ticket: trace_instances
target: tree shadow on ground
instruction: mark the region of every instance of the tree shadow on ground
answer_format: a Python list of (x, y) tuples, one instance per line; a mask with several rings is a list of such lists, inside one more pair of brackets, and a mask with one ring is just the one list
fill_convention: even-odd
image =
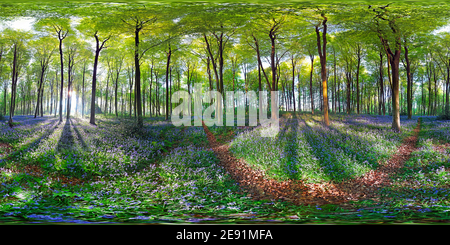
[(89, 147), (88, 147), (83, 138), (77, 127), (73, 122), (73, 118), (71, 118), (67, 120), (66, 119), (62, 131), (60, 139), (59, 139), (56, 147), (57, 151), (68, 150), (76, 148), (77, 145), (81, 145), (82, 150), (88, 150)]
[[(368, 161), (371, 169), (375, 169), (378, 165), (378, 159), (372, 159), (367, 156), (378, 155), (378, 152), (370, 148), (365, 148), (363, 152), (351, 148), (347, 146), (343, 140), (341, 143), (335, 141), (331, 141), (333, 147), (341, 149), (349, 155), (356, 156), (356, 159), (361, 162)], [(368, 143), (364, 145), (376, 144), (375, 140), (369, 140), (365, 139), (358, 135), (351, 135), (340, 130), (332, 125), (327, 128), (337, 134), (339, 139), (345, 139), (349, 136), (356, 138), (359, 142)], [(327, 133), (320, 129), (319, 133), (324, 137), (327, 137)], [(359, 126), (363, 127), (367, 127), (371, 124), (359, 124)], [(317, 123), (323, 125), (323, 123), (313, 119)]]
[(302, 174), (300, 169), (298, 165), (299, 149), (298, 142), (296, 138), (298, 130), (298, 121), (293, 118), (287, 118), (285, 123), (285, 127), (281, 129), (277, 137), (279, 141), (283, 139), (283, 138), (287, 138), (287, 142), (284, 147), (284, 151), (285, 163), (283, 167), (284, 171), (290, 179), (299, 179)]
[(62, 130), (61, 135), (58, 141), (56, 149), (58, 150), (56, 151), (61, 151), (64, 149), (71, 149), (75, 143), (74, 137), (70, 126), (70, 120), (65, 120), (65, 123)]
[(59, 123), (56, 119), (43, 133), (40, 137), (29, 143), (14, 151), (11, 151), (7, 154), (3, 156), (5, 157), (0, 158), (0, 160), (7, 159), (15, 156), (21, 153), (21, 152), (25, 152), (29, 150), (31, 148), (35, 146), (39, 145), (42, 140), (50, 136), (55, 130), (58, 127)]

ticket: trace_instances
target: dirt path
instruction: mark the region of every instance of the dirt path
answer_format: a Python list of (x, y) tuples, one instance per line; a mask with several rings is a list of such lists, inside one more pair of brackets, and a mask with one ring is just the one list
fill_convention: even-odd
[(237, 159), (229, 153), (229, 145), (219, 143), (204, 123), (203, 126), (209, 142), (210, 146), (220, 161), (220, 165), (224, 167), (231, 176), (253, 199), (280, 200), (284, 200), (299, 204), (321, 205), (329, 203), (339, 204), (362, 198), (367, 199), (376, 197), (378, 188), (390, 184), (389, 176), (399, 170), (409, 158), (411, 153), (416, 149), (416, 145), (420, 128), (420, 119), (413, 135), (406, 139), (387, 163), (359, 178), (337, 184), (328, 183), (320, 184), (310, 184), (304, 183), (300, 180), (292, 180), (281, 182), (271, 179), (266, 178), (262, 172), (251, 168), (241, 159)]

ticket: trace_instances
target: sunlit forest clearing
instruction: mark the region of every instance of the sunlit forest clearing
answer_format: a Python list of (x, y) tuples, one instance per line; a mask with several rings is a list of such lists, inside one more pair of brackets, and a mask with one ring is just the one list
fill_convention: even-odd
[[(449, 222), (450, 198), (450, 118), (449, 101), (450, 67), (450, 6), (445, 3), (333, 2), (260, 3), (256, 2), (204, 3), (144, 3), (36, 2), (12, 3), (2, 1), (0, 15), (0, 223), (80, 223), (84, 224), (131, 223), (300, 223), (313, 224), (430, 223)], [(264, 137), (262, 132), (272, 129), (260, 121), (264, 113), (280, 126), (274, 137)], [(215, 95), (198, 103), (180, 98), (180, 94), (193, 97), (196, 92)], [(199, 109), (204, 117), (172, 113), (178, 108), (190, 107), (189, 112)], [(233, 117), (225, 117), (225, 104), (234, 108), (234, 126), (226, 126)], [(175, 127), (173, 118), (188, 118), (189, 123)], [(203, 122), (209, 114), (220, 123), (210, 126)], [(254, 108), (258, 117), (257, 124), (252, 126), (249, 118)], [(244, 108), (245, 126), (239, 124), (239, 108)], [(225, 96), (230, 90), (247, 96), (233, 98)], [(256, 94), (257, 100), (251, 100), (249, 94)], [(259, 96), (264, 94), (270, 99), (265, 101)]]

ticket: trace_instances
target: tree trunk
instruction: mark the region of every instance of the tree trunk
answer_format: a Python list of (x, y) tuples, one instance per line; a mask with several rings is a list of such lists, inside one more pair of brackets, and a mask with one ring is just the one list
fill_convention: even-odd
[(60, 120), (58, 121), (62, 122), (62, 105), (64, 81), (64, 73), (63, 56), (62, 43), (64, 38), (61, 38), (60, 36), (60, 32), (58, 33), (59, 39), (59, 46), (60, 60), (61, 78), (60, 96), (59, 111)]
[(129, 102), (130, 100), (129, 109), (129, 116), (131, 119), (132, 115), (132, 99), (133, 91), (132, 93), (133, 82), (132, 75), (133, 71), (132, 69), (130, 73), (130, 71), (128, 72), (129, 76), (130, 92), (130, 98)]
[(115, 86), (115, 109), (116, 119), (118, 116), (118, 81), (120, 72), (120, 68), (119, 68), (116, 73)]
[(152, 112), (152, 91), (153, 75), (153, 61), (152, 64), (150, 72), (150, 81), (149, 98), (149, 103), (150, 115), (151, 117), (153, 113)]
[(41, 71), (39, 83), (38, 93), (35, 112), (34, 118), (36, 118), (39, 113), (40, 103), (40, 98), (42, 95), (43, 75), (44, 77), (45, 66), (42, 66), (41, 69)]
[(168, 85), (169, 79), (169, 72), (170, 62), (172, 51), (169, 43), (169, 49), (167, 53), (167, 57), (166, 74), (166, 103), (165, 108), (166, 106), (165, 115), (165, 120), (168, 120), (169, 110), (169, 83)]
[(410, 61), (408, 56), (408, 52), (409, 52), (408, 48), (405, 44), (404, 48), (405, 50), (404, 58), (405, 57), (406, 64), (407, 82), (407, 109), (408, 119), (411, 119), (412, 117), (412, 83), (411, 70)]
[(108, 98), (109, 87), (110, 75), (111, 73), (109, 69), (108, 68), (107, 75), (106, 85), (105, 96), (105, 107), (104, 111), (105, 115), (107, 114)]
[(357, 113), (359, 116), (360, 112), (360, 102), (359, 79), (360, 68), (361, 60), (361, 48), (358, 44), (357, 51), (357, 64), (356, 81), (356, 97)]
[(11, 98), (9, 114), (9, 119), (8, 123), (11, 128), (13, 127), (13, 117), (14, 105), (16, 86), (16, 82), (17, 56), (17, 44), (14, 44), (13, 61), (12, 77), (11, 92)]
[(335, 50), (333, 46), (334, 65), (334, 83), (333, 96), (332, 94), (333, 98), (333, 110), (334, 112), (338, 111), (336, 109), (336, 89), (337, 83), (336, 79), (337, 81), (336, 70), (336, 59)]
[(446, 88), (445, 94), (446, 94), (445, 114), (448, 116), (450, 116), (449, 96), (450, 80), (450, 59), (448, 60), (447, 71)]
[(400, 50), (400, 46), (397, 51), (396, 49), (394, 55), (391, 59), (392, 77), (392, 114), (393, 120), (392, 125), (392, 129), (399, 131), (401, 130), (400, 123), (400, 118), (399, 97), (399, 70)]
[(54, 100), (55, 106), (54, 117), (56, 117), (57, 111), (57, 107), (58, 95), (59, 85), (57, 80), (58, 76), (58, 72), (56, 69), (55, 75), (56, 91), (55, 98), (55, 102)]
[(433, 115), (437, 115), (437, 102), (439, 98), (438, 99), (437, 92), (437, 84), (436, 73), (436, 69), (434, 68), (433, 76), (434, 78), (434, 102), (433, 111)]
[[(67, 107), (66, 116), (66, 120), (69, 120), (70, 116), (71, 106), (72, 89), (73, 73), (72, 75), (73, 64), (74, 60), (73, 59), (72, 53), (69, 53), (68, 66), (68, 89), (67, 98), (66, 109)], [(70, 52), (72, 52), (71, 50)]]
[(43, 117), (43, 110), (44, 112), (43, 107), (43, 103), (44, 91), (44, 87), (45, 87), (43, 84), (42, 88), (40, 100), (40, 108), (41, 106), (40, 111), (41, 117)]
[(428, 94), (429, 92), (428, 99), (428, 110), (427, 115), (430, 116), (431, 114), (432, 109), (431, 104), (432, 100), (431, 99), (432, 95), (431, 82), (431, 75), (432, 71), (431, 68), (431, 64), (432, 64), (430, 60), (430, 67), (428, 73), (427, 71), (428, 77)]
[(294, 112), (294, 113), (296, 112), (295, 101), (295, 90), (294, 92), (295, 84), (295, 70), (296, 62), (294, 62), (294, 58), (292, 55), (291, 59), (292, 67), (292, 101)]
[(137, 126), (140, 128), (144, 127), (143, 126), (142, 108), (141, 97), (141, 87), (140, 80), (141, 74), (140, 74), (139, 53), (139, 33), (141, 29), (140, 28), (136, 28), (135, 33), (135, 53), (134, 57), (135, 67), (135, 95), (136, 99), (137, 119)]
[(99, 44), (97, 36), (95, 36), (97, 41), (96, 44), (97, 48), (96, 49), (94, 61), (93, 72), (92, 84), (91, 101), (90, 120), (90, 124), (95, 125), (95, 109), (96, 101), (95, 103), (96, 97), (96, 84), (97, 78), (96, 80), (97, 73), (97, 69), (99, 53), (100, 53), (99, 46)]
[(84, 117), (85, 101), (85, 76), (86, 66), (86, 62), (85, 60), (83, 67), (82, 84), (82, 103), (81, 114), (82, 118)]
[(53, 111), (53, 101), (54, 97), (53, 99), (54, 93), (53, 94), (54, 90), (54, 82), (52, 78), (51, 81), (51, 88), (50, 103), (50, 107), (49, 114), (51, 115)]
[[(270, 91), (278, 91), (277, 84), (278, 86), (277, 79), (277, 67), (275, 61), (275, 42), (276, 36), (274, 30), (274, 28), (272, 28), (269, 33), (269, 36), (271, 40), (271, 53), (270, 58), (272, 74), (272, 90)], [(275, 111), (271, 109), (271, 119), (276, 119), (277, 117), (276, 111)], [(274, 104), (274, 102), (271, 98), (271, 103)]]
[(347, 102), (347, 106), (346, 110), (347, 114), (350, 114), (351, 110), (350, 108), (351, 98), (351, 79), (352, 81), (351, 72), (349, 71), (346, 72), (347, 81), (346, 86), (347, 84), (347, 99), (346, 104)]
[(100, 45), (98, 37), (96, 32), (94, 35), (96, 42), (96, 47), (94, 60), (92, 84), (91, 101), (90, 123), (90, 124), (95, 125), (95, 106), (96, 84), (97, 68), (99, 55), (101, 50), (103, 49), (104, 45), (109, 38), (109, 36), (107, 39), (103, 40), (102, 44)]

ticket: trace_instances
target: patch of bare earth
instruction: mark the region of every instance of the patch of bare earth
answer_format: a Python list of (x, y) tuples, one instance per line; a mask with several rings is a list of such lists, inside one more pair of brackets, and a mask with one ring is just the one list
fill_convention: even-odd
[(247, 192), (249, 197), (260, 200), (264, 199), (269, 200), (282, 200), (289, 201), (296, 204), (315, 205), (321, 205), (329, 203), (338, 204), (347, 202), (352, 200), (376, 198), (378, 188), (392, 184), (391, 183), (389, 176), (397, 172), (410, 157), (411, 153), (416, 150), (416, 145), (420, 128), (420, 121), (419, 121), (413, 135), (406, 139), (387, 163), (361, 177), (335, 184), (331, 183), (315, 184), (305, 183), (300, 180), (291, 180), (280, 182), (276, 180), (266, 177), (264, 173), (247, 165), (242, 159), (238, 159), (230, 154), (228, 145), (217, 142), (214, 136), (209, 130), (205, 124), (203, 124), (210, 146), (220, 161), (220, 165), (224, 167), (234, 180)]

